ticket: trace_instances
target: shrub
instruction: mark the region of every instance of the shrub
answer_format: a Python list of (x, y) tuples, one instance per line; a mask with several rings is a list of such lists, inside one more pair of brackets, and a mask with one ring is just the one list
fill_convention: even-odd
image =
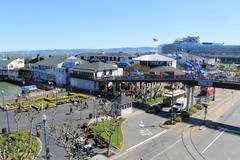
[(182, 111), (180, 117), (181, 115), (182, 119), (188, 118), (193, 114), (189, 111)]
[(192, 109), (191, 107), (189, 111), (192, 113), (196, 113), (197, 112), (197, 108), (193, 106)]
[(202, 110), (203, 109), (203, 105), (201, 104), (197, 104), (193, 107), (196, 107), (197, 110)]
[(175, 119), (176, 122), (182, 122), (182, 117), (181, 116), (177, 116)]

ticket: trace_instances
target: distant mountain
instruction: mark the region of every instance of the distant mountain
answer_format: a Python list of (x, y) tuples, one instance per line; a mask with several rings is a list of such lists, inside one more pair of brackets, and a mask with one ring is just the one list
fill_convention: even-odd
[(0, 52), (0, 56), (20, 55), (27, 56), (34, 56), (38, 54), (41, 55), (72, 55), (84, 53), (91, 53), (103, 52), (103, 51), (107, 53), (110, 52), (116, 52), (133, 53), (142, 53), (149, 52), (155, 49), (154, 47), (130, 47), (126, 48), (118, 48), (100, 49), (61, 49), (45, 50), (41, 50), (23, 51), (14, 51)]

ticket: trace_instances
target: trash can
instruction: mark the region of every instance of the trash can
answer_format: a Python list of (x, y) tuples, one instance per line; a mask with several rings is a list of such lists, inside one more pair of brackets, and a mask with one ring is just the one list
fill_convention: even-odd
[(6, 128), (2, 128), (2, 134), (6, 134), (7, 133), (7, 129)]
[(92, 119), (93, 115), (92, 117), (92, 113), (89, 114), (89, 119)]

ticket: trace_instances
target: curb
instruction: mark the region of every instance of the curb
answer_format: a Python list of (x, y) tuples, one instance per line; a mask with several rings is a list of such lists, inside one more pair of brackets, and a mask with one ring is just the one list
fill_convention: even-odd
[(43, 147), (41, 140), (37, 137), (36, 138), (37, 140), (40, 144), (40, 149), (38, 153), (34, 159), (37, 159), (40, 155), (42, 151)]

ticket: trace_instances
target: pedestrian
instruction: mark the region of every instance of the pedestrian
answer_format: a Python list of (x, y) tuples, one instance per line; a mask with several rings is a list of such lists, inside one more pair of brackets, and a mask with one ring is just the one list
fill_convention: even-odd
[(70, 108), (70, 114), (74, 113), (73, 112), (73, 110), (71, 106)]
[(84, 104), (86, 108), (87, 109), (88, 109), (88, 105), (86, 101), (85, 104)]

